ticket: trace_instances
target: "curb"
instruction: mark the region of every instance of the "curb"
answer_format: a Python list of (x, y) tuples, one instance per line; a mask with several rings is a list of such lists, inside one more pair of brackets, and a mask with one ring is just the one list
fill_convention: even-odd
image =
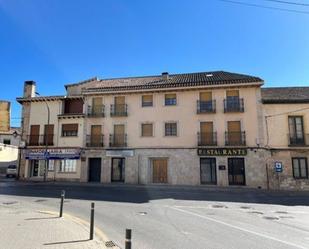
[[(90, 223), (87, 221), (83, 219), (73, 215), (67, 213), (63, 213), (63, 217), (71, 220), (78, 224), (88, 227), (90, 226)], [(105, 243), (109, 241), (111, 241), (110, 240), (104, 232), (99, 228), (95, 226), (94, 229), (95, 235), (103, 241), (105, 247)], [(40, 213), (54, 215), (59, 216), (59, 213), (54, 211), (46, 210), (36, 210)], [(113, 249), (120, 249), (120, 247), (116, 246), (113, 247)]]

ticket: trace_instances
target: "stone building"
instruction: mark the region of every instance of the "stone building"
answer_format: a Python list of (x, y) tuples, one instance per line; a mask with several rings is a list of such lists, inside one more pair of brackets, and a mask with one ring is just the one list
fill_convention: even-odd
[[(23, 154), (22, 177), (28, 179), (41, 179), (48, 164), (48, 179), (55, 180), (96, 181), (105, 183), (118, 182), (137, 184), (163, 183), (185, 185), (215, 184), (220, 186), (237, 185), (266, 188), (266, 170), (264, 159), (268, 152), (264, 147), (264, 134), (261, 92), (262, 79), (246, 75), (220, 71), (216, 72), (181, 74), (165, 74), (154, 76), (107, 79), (100, 80), (96, 78), (74, 84), (66, 85), (67, 96), (35, 97), (35, 82), (25, 82), (24, 96), (16, 100), (23, 105), (23, 139), (28, 142)], [(47, 124), (47, 106), (50, 110), (50, 123)]]
[[(309, 151), (309, 87), (288, 87), (284, 88), (281, 87), (277, 88), (263, 88), (262, 92), (265, 128), (265, 147), (270, 150), (271, 154), (269, 158), (265, 159), (268, 166), (268, 175), (270, 188), (283, 189), (309, 189), (308, 169)], [(273, 167), (276, 163), (282, 166), (282, 172), (276, 172)]]
[[(47, 180), (63, 180), (87, 182), (100, 182), (104, 183), (121, 182), (133, 184), (213, 185), (224, 186), (241, 185), (257, 188), (276, 188), (272, 174), (274, 169), (273, 164), (276, 160), (270, 161), (274, 154), (268, 136), (266, 140), (265, 115), (269, 115), (266, 102), (266, 91), (260, 89), (264, 81), (258, 77), (221, 71), (212, 72), (181, 74), (164, 74), (153, 76), (104, 79), (93, 78), (79, 83), (66, 85), (66, 96), (35, 97), (35, 82), (25, 82), (24, 95), (16, 100), (23, 105), (23, 138), (27, 146), (23, 152), (21, 176), (25, 179), (42, 179), (46, 168), (48, 167)], [(263, 101), (261, 92), (265, 92)], [(48, 122), (48, 108), (50, 113)]]

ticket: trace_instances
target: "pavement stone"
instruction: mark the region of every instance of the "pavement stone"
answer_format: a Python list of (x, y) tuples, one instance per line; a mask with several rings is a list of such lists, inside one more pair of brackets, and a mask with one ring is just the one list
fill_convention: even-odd
[(36, 210), (32, 210), (22, 205), (22, 203), (7, 200), (9, 201), (0, 203), (0, 231), (1, 237), (0, 244), (0, 248), (11, 249), (38, 249), (42, 248), (57, 249), (91, 249), (106, 248), (102, 239), (95, 236), (94, 240), (89, 240), (89, 227), (79, 223), (72, 219), (66, 217), (58, 218), (55, 214)]

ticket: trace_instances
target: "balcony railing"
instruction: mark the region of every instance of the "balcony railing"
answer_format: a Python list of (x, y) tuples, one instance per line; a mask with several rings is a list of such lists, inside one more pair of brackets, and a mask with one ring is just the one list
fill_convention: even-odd
[(102, 135), (87, 135), (86, 138), (86, 146), (89, 147), (104, 147), (104, 142), (103, 144), (104, 138), (104, 136)]
[(52, 146), (54, 145), (54, 134), (48, 134), (47, 136), (45, 135), (28, 135), (27, 138), (27, 146), (41, 146), (45, 145)]
[(246, 144), (246, 135), (244, 131), (240, 132), (225, 132), (225, 145), (228, 146), (245, 146)]
[(109, 141), (109, 146), (112, 147), (127, 147), (127, 134), (110, 134)]
[(215, 132), (203, 133), (205, 132), (199, 132), (197, 133), (198, 139), (198, 146), (217, 146), (217, 133)]
[(302, 136), (292, 135), (293, 134), (288, 134), (289, 144), (289, 146), (309, 146), (309, 134), (302, 134)]
[(216, 101), (214, 100), (207, 101), (203, 101), (197, 100), (197, 112), (198, 114), (209, 113), (215, 113), (216, 111)]
[(87, 116), (90, 117), (104, 117), (105, 115), (105, 107), (104, 105), (100, 105), (92, 106), (89, 105), (87, 109)]
[(224, 99), (224, 112), (244, 112), (244, 102), (243, 98), (240, 98), (236, 97), (234, 98), (230, 98)]
[(115, 117), (126, 116), (128, 115), (127, 110), (127, 104), (115, 104), (117, 105), (112, 104), (111, 106), (110, 113), (111, 117)]

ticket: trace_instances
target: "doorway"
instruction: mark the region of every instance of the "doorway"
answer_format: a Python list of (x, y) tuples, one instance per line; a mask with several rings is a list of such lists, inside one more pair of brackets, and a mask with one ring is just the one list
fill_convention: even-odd
[(100, 182), (101, 180), (101, 158), (89, 158), (88, 164), (89, 170), (89, 174), (88, 181), (91, 182)]
[(125, 180), (125, 158), (112, 158), (111, 180), (113, 182), (124, 182)]
[(154, 159), (152, 160), (153, 172), (153, 183), (167, 183), (168, 181), (167, 164), (167, 159)]
[(45, 164), (45, 160), (30, 160), (30, 177), (40, 177), (44, 176)]
[(228, 173), (229, 185), (245, 185), (245, 167), (244, 158), (228, 158)]
[(200, 161), (200, 180), (201, 184), (215, 184), (217, 183), (216, 168), (216, 158), (201, 158)]

